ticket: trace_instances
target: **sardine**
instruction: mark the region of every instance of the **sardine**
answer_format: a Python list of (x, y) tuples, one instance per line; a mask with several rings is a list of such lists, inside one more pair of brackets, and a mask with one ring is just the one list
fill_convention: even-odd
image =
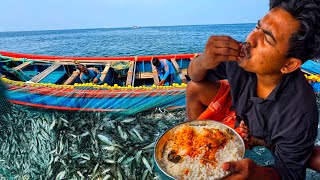
[(149, 171), (151, 173), (152, 173), (152, 169), (149, 163), (145, 157), (142, 157), (142, 161), (145, 166)]
[(98, 137), (99, 139), (105, 143), (106, 143), (112, 146), (113, 144), (111, 140), (106, 136), (99, 134)]

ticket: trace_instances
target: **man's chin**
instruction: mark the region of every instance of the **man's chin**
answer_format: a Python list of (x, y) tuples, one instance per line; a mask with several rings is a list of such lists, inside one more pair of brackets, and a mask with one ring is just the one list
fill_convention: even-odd
[(247, 58), (243, 58), (237, 61), (239, 66), (241, 67), (241, 66), (246, 64), (248, 60)]
[(249, 59), (245, 58), (241, 59), (237, 61), (239, 66), (240, 67), (245, 70), (246, 70), (248, 65)]

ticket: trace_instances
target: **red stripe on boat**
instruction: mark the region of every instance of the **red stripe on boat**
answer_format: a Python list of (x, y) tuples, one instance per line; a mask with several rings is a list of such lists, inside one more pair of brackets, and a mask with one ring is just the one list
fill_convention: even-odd
[(144, 56), (137, 56), (117, 57), (82, 57), (62, 56), (56, 56), (40, 55), (28, 54), (16, 53), (0, 51), (0, 55), (15, 58), (21, 58), (34, 59), (47, 61), (64, 60), (66, 61), (71, 60), (69, 61), (78, 60), (86, 60), (91, 61), (95, 60), (99, 61), (112, 60), (126, 60), (135, 61), (133, 60), (140, 61), (145, 61), (150, 60), (154, 57), (156, 57), (160, 59), (170, 59), (174, 58), (178, 59), (193, 58), (200, 53), (190, 54), (184, 54), (164, 55)]

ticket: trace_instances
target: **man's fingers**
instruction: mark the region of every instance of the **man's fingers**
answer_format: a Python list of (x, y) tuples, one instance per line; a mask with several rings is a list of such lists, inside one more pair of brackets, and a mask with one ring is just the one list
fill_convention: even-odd
[(245, 122), (242, 120), (241, 119), (240, 126), (243, 125), (247, 126), (246, 125)]
[(243, 122), (245, 121), (241, 121), (240, 123), (240, 127), (244, 128), (248, 128), (248, 126)]
[(249, 133), (242, 132), (243, 137), (249, 137)]
[(209, 39), (206, 45), (206, 49), (214, 49), (212, 48), (217, 49), (224, 48), (232, 50), (236, 52), (238, 52), (238, 55), (241, 51), (241, 48), (238, 42), (236, 41), (227, 41), (221, 40)]
[(236, 172), (237, 172), (236, 169), (237, 169), (236, 166), (237, 166), (236, 163), (232, 162), (227, 162), (223, 164), (223, 170), (227, 171)]
[(247, 127), (240, 127), (240, 131), (243, 133), (248, 133), (249, 131)]
[(240, 137), (242, 137), (244, 141), (249, 142), (250, 141), (250, 137), (247, 133), (247, 135), (243, 135)]
[(218, 55), (233, 56), (237, 56), (241, 57), (241, 52), (231, 48), (225, 47), (220, 48), (214, 47), (216, 48), (211, 48), (210, 51), (212, 51), (213, 54)]
[(250, 141), (249, 140), (250, 135), (248, 127), (244, 122), (245, 121), (241, 121), (240, 124), (240, 130), (242, 134), (242, 136), (241, 134), (242, 138), (246, 141)]
[(229, 163), (225, 163), (222, 165), (222, 169), (225, 171), (229, 171), (230, 167), (230, 164)]
[(211, 41), (228, 41), (234, 43), (238, 43), (239, 45), (239, 42), (229, 36), (212, 36), (208, 39)]
[(248, 130), (248, 127), (245, 125), (240, 124), (240, 129), (243, 130)]
[(240, 129), (241, 133), (247, 135), (249, 134), (249, 131), (246, 129)]
[(239, 172), (241, 170), (238, 164), (240, 163), (236, 161), (230, 161), (232, 162), (228, 162), (224, 163), (222, 167), (224, 171)]
[(249, 131), (247, 127), (241, 127), (240, 125), (240, 131), (243, 132), (248, 132)]
[(256, 166), (252, 159), (245, 158), (245, 159), (238, 161), (233, 161), (224, 163), (222, 167), (224, 171), (228, 171), (231, 172), (230, 178), (226, 178), (229, 179), (248, 179), (249, 177), (250, 171), (255, 171), (255, 168)]
[(239, 52), (241, 51), (241, 48), (238, 43), (234, 43), (229, 41), (211, 41), (207, 43), (207, 46), (211, 46), (217, 48), (229, 48), (235, 50)]
[(217, 55), (215, 58), (215, 60), (223, 62), (221, 61), (235, 61), (239, 60), (239, 56), (233, 56), (221, 55)]
[(241, 136), (245, 141), (249, 141), (250, 135), (249, 131), (248, 130), (244, 130), (240, 129), (241, 133)]

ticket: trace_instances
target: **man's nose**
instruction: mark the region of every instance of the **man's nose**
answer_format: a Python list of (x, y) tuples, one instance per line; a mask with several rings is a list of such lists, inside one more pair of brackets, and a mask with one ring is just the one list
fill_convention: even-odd
[(252, 48), (256, 47), (260, 38), (258, 38), (262, 35), (261, 34), (259, 31), (255, 30), (253, 30), (247, 37), (246, 42), (250, 44)]

